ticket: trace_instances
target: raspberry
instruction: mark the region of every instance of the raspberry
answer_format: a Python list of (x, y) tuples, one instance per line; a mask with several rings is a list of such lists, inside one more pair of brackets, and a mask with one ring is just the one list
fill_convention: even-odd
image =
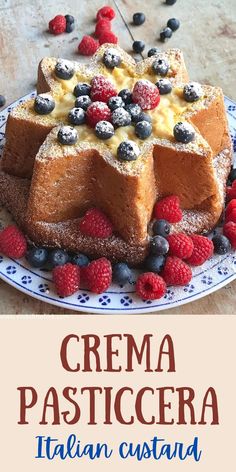
[(139, 104), (142, 109), (145, 110), (150, 110), (156, 108), (160, 101), (160, 94), (158, 89), (156, 85), (147, 80), (141, 79), (143, 80), (138, 80), (135, 84), (132, 95), (133, 102)]
[(112, 224), (104, 213), (100, 210), (96, 208), (91, 208), (86, 212), (84, 216), (81, 220), (79, 225), (80, 231), (84, 234), (88, 236), (99, 238), (108, 238), (112, 236), (113, 228)]
[(17, 259), (22, 258), (26, 254), (27, 246), (26, 239), (22, 232), (14, 225), (10, 225), (0, 232), (0, 251), (8, 257)]
[(226, 215), (225, 221), (226, 223), (230, 221), (235, 222), (236, 224), (236, 207), (232, 209), (228, 214), (229, 215)]
[(191, 236), (190, 236), (194, 245), (193, 251), (191, 257), (187, 259), (187, 261), (186, 262), (194, 266), (196, 266), (201, 265), (213, 255), (214, 250), (214, 246), (211, 240), (206, 237), (199, 235), (193, 235)]
[(105, 6), (98, 10), (96, 18), (98, 20), (102, 18), (107, 18), (108, 20), (112, 20), (115, 16), (115, 12), (112, 7), (108, 6)]
[(86, 56), (90, 56), (94, 54), (97, 50), (99, 46), (98, 42), (93, 38), (91, 36), (85, 35), (79, 44), (78, 49), (79, 53)]
[(169, 235), (167, 239), (169, 243), (169, 253), (171, 256), (175, 256), (181, 259), (185, 259), (189, 258), (192, 254), (193, 250), (194, 247), (193, 242), (190, 237), (183, 233), (179, 233), (175, 234)]
[(75, 293), (79, 289), (80, 281), (80, 268), (76, 265), (69, 263), (62, 266), (57, 266), (53, 269), (52, 273), (53, 281), (55, 284), (58, 295), (64, 297), (69, 296)]
[(110, 261), (103, 257), (92, 262), (84, 269), (86, 281), (89, 289), (93, 292), (98, 294), (102, 293), (108, 289), (112, 281), (112, 267)]
[(232, 199), (236, 199), (236, 180), (234, 180), (232, 184), (232, 187), (227, 187), (226, 190), (226, 197), (227, 201), (231, 201)]
[(170, 223), (176, 223), (181, 221), (182, 219), (182, 212), (180, 208), (180, 201), (178, 196), (167, 196), (162, 199), (155, 204), (154, 209), (154, 217), (157, 219), (164, 219), (168, 221)]
[(110, 98), (116, 96), (117, 96), (117, 91), (112, 83), (102, 75), (100, 75), (94, 77), (91, 82), (91, 89), (90, 96), (93, 102), (94, 101), (99, 101), (107, 103)]
[(229, 239), (231, 244), (234, 249), (236, 249), (236, 223), (234, 222), (229, 222), (225, 224), (223, 228), (223, 234)]
[(66, 20), (65, 16), (61, 15), (56, 15), (49, 23), (49, 30), (51, 34), (58, 35), (65, 32), (66, 30)]
[(100, 35), (99, 40), (100, 45), (107, 43), (117, 44), (118, 43), (118, 39), (116, 35), (113, 32), (109, 31), (105, 31)]
[(95, 127), (98, 122), (102, 120), (109, 121), (110, 123), (111, 119), (111, 112), (107, 105), (103, 102), (95, 101), (97, 102), (94, 102), (88, 107), (86, 115), (86, 123), (92, 127)]
[(152, 272), (146, 272), (138, 277), (136, 284), (136, 291), (140, 298), (144, 300), (151, 300), (160, 299), (165, 294), (166, 290), (166, 286), (165, 282), (162, 277)]
[(104, 18), (102, 18), (97, 22), (95, 30), (95, 35), (98, 37), (100, 37), (104, 32), (111, 31), (111, 25), (110, 21)]
[(165, 281), (167, 285), (185, 285), (189, 283), (192, 278), (192, 273), (191, 269), (185, 262), (180, 259), (176, 257), (167, 257), (165, 265), (163, 270), (161, 274)]
[(226, 208), (225, 215), (226, 219), (226, 223), (228, 221), (230, 221), (230, 215), (232, 212), (232, 211), (236, 209), (236, 199), (232, 199), (228, 204)]

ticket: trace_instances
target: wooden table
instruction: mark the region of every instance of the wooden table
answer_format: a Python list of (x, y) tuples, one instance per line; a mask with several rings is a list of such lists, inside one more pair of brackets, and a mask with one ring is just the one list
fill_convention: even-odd
[[(178, 47), (183, 50), (190, 75), (193, 79), (204, 83), (222, 86), (226, 95), (236, 100), (235, 83), (236, 43), (236, 0), (199, 0), (195, 1), (180, 0), (173, 6), (166, 6), (162, 0), (136, 1), (118, 0), (114, 1), (74, 0), (0, 0), (0, 93), (5, 95), (9, 103), (35, 89), (37, 64), (43, 56), (54, 56), (77, 60), (82, 60), (77, 51), (78, 42), (83, 35), (93, 33), (95, 11), (106, 3), (112, 5), (116, 11), (116, 19), (113, 24), (113, 30), (118, 35), (120, 46), (131, 53), (133, 39), (144, 40), (146, 44), (146, 52), (152, 45), (164, 50), (168, 47)], [(31, 298), (18, 292), (0, 280), (0, 313), (43, 314), (65, 313), (72, 314), (77, 312), (57, 308)], [(236, 300), (236, 280), (231, 284), (207, 297), (179, 308), (167, 310), (166, 314), (182, 313), (187, 314), (233, 313)], [(52, 36), (47, 31), (48, 21), (57, 14), (73, 14), (77, 20), (76, 29), (70, 34)], [(159, 31), (170, 17), (177, 17), (181, 23), (180, 28), (165, 45), (158, 41)], [(133, 12), (143, 11), (147, 18), (144, 25), (136, 27), (131, 24)]]

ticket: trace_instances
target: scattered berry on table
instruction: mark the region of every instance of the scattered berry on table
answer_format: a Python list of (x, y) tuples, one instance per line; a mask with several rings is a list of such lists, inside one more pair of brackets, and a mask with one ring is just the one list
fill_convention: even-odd
[(105, 239), (111, 237), (113, 232), (113, 226), (111, 222), (105, 214), (100, 210), (96, 208), (90, 208), (81, 219), (79, 225), (80, 232), (86, 235), (94, 238), (98, 238)]
[(136, 285), (136, 292), (139, 296), (141, 298), (144, 300), (151, 300), (160, 299), (165, 294), (166, 290), (166, 286), (165, 282), (162, 277), (152, 272), (147, 272), (145, 273), (140, 275), (137, 280)]
[(118, 96), (122, 98), (122, 99), (125, 104), (125, 105), (133, 103), (132, 102), (132, 94), (131, 90), (127, 89), (123, 89), (119, 92)]
[(156, 83), (156, 85), (159, 91), (160, 95), (162, 95), (170, 93), (172, 90), (172, 85), (169, 79), (163, 78), (161, 79), (159, 79)]
[(194, 246), (192, 239), (190, 237), (183, 233), (177, 233), (175, 234), (169, 235), (167, 239), (169, 244), (169, 255), (179, 257), (177, 258), (183, 259), (187, 259), (191, 256), (193, 252)]
[(108, 48), (104, 53), (103, 58), (103, 62), (107, 68), (112, 69), (116, 68), (114, 67), (119, 67), (119, 66), (121, 63), (121, 57), (117, 50), (114, 48)]
[(117, 95), (117, 91), (113, 83), (103, 76), (102, 75), (98, 75), (93, 78), (91, 82), (91, 89), (90, 96), (93, 101), (99, 101), (107, 103), (110, 98)]
[(132, 271), (126, 263), (120, 262), (122, 263), (116, 263), (113, 267), (113, 273), (112, 275), (113, 281), (120, 285), (124, 285), (128, 282), (130, 282), (131, 283), (133, 279), (133, 273)]
[(111, 284), (112, 280), (112, 268), (111, 264), (109, 260), (103, 257), (99, 259), (92, 261), (88, 266), (83, 269), (85, 274), (85, 278), (89, 289), (93, 292), (99, 294), (104, 292), (108, 289)]
[(180, 21), (178, 19), (174, 18), (170, 18), (167, 22), (167, 27), (169, 27), (173, 32), (177, 30), (180, 26)]
[(192, 254), (187, 260), (186, 262), (194, 266), (196, 266), (201, 265), (213, 255), (214, 249), (213, 243), (211, 240), (204, 236), (198, 235), (190, 235), (191, 238), (194, 246)]
[(79, 289), (80, 281), (80, 271), (79, 267), (70, 263), (66, 263), (65, 265), (61, 266), (54, 267), (52, 273), (53, 281), (55, 284), (56, 290), (59, 296), (65, 297), (73, 294)]
[(17, 259), (21, 258), (25, 255), (27, 250), (27, 246), (26, 239), (23, 233), (14, 225), (10, 225), (3, 229), (0, 233), (0, 252), (1, 252), (8, 257)]
[(155, 47), (154, 47), (150, 49), (149, 50), (147, 56), (150, 57), (155, 56), (153, 55), (158, 55), (160, 53), (160, 49), (159, 49)]
[(65, 60), (60, 59), (56, 64), (55, 69), (55, 75), (59, 78), (65, 80), (69, 80), (73, 77), (74, 73), (75, 72), (73, 63), (71, 61)]
[(111, 97), (108, 101), (108, 107), (109, 107), (111, 111), (113, 111), (118, 108), (123, 107), (125, 107), (125, 103), (124, 102), (120, 96), (113, 96), (115, 97)]
[(99, 101), (95, 101), (88, 107), (86, 115), (86, 120), (87, 124), (93, 127), (100, 121), (111, 121), (111, 111), (107, 105), (103, 102)]
[(5, 105), (6, 101), (5, 97), (2, 95), (0, 95), (0, 107), (3, 107)]
[(160, 273), (163, 269), (165, 264), (165, 258), (163, 255), (159, 256), (154, 255), (150, 255), (145, 259), (144, 264), (145, 270), (156, 273)]
[(91, 98), (87, 95), (81, 95), (77, 97), (75, 101), (75, 107), (77, 108), (81, 108), (86, 111), (91, 104), (92, 102)]
[(212, 240), (214, 247), (214, 252), (221, 255), (225, 254), (229, 252), (231, 248), (231, 245), (229, 239), (225, 236), (220, 234), (213, 237)]
[(154, 217), (157, 219), (164, 219), (168, 221), (170, 223), (176, 223), (181, 221), (183, 216), (180, 206), (180, 201), (178, 196), (167, 196), (158, 201), (157, 202), (154, 207)]
[(163, 58), (159, 58), (154, 61), (152, 65), (153, 72), (158, 75), (165, 76), (166, 76), (168, 72), (170, 67), (168, 62), (167, 60)]
[(165, 237), (167, 237), (170, 233), (171, 226), (169, 222), (167, 220), (163, 219), (159, 219), (155, 221), (152, 228), (154, 236), (155, 235), (159, 235)]
[(174, 5), (175, 4), (177, 0), (166, 0), (166, 4), (169, 5)]
[(167, 257), (165, 265), (163, 270), (161, 274), (165, 281), (167, 285), (180, 285), (180, 286), (188, 284), (191, 280), (192, 278), (192, 271), (190, 267), (183, 261), (180, 259), (176, 257), (168, 256), (170, 257)]
[(65, 250), (61, 249), (53, 249), (50, 253), (49, 252), (48, 261), (52, 267), (61, 266), (65, 265), (68, 261), (69, 263), (69, 256), (67, 252)]
[(229, 222), (225, 224), (223, 228), (223, 233), (229, 240), (233, 248), (236, 249), (236, 223), (232, 222)]
[(71, 263), (76, 265), (80, 267), (84, 267), (88, 265), (90, 263), (90, 259), (84, 254), (81, 253), (73, 255), (71, 259)]
[[(232, 211), (228, 211), (228, 214), (226, 214), (225, 221), (226, 223), (230, 221), (232, 221), (236, 223), (236, 207), (235, 207), (230, 210)], [(230, 201), (236, 201), (234, 200), (236, 199), (232, 200)]]
[(64, 15), (56, 15), (49, 23), (49, 31), (51, 34), (58, 35), (64, 33), (66, 30), (66, 19)]
[(158, 88), (152, 83), (148, 80), (143, 79), (139, 80), (135, 83), (132, 95), (133, 101), (134, 103), (138, 103), (143, 110), (149, 110), (153, 109), (157, 107), (160, 101), (160, 96)]
[(234, 180), (231, 187), (227, 187), (226, 190), (226, 197), (227, 201), (231, 201), (232, 199), (236, 199), (236, 180)]
[(167, 41), (165, 40), (170, 38), (171, 38), (171, 37), (173, 33), (172, 29), (168, 27), (165, 27), (162, 31), (161, 29), (160, 36), (160, 40), (163, 42)]
[(149, 114), (142, 111), (138, 116), (136, 116), (134, 115), (132, 119), (134, 123), (138, 123), (140, 121), (146, 121), (150, 123), (152, 123), (152, 120), (150, 115)]
[(83, 82), (78, 82), (76, 86), (74, 87), (73, 94), (76, 96), (74, 97), (85, 96), (83, 95), (88, 96), (86, 95), (90, 96), (91, 89), (91, 85), (88, 84)]
[(226, 218), (226, 222), (230, 221), (230, 215), (236, 208), (236, 199), (233, 199), (227, 204), (225, 214)]
[(202, 97), (203, 93), (203, 90), (200, 84), (196, 82), (191, 82), (187, 84), (186, 84), (183, 89), (183, 93), (184, 99), (188, 102), (194, 102), (198, 100)]
[(150, 253), (158, 256), (167, 254), (169, 250), (169, 244), (167, 240), (167, 239), (162, 236), (158, 235), (157, 235), (153, 237), (150, 242)]
[(129, 126), (131, 123), (131, 116), (128, 111), (121, 107), (120, 108), (116, 108), (112, 113), (112, 122), (115, 127)]
[(228, 178), (231, 183), (235, 180), (236, 180), (236, 168), (232, 168), (231, 170)]
[(67, 33), (71, 33), (75, 28), (75, 18), (71, 15), (67, 14), (66, 16), (65, 14), (66, 24), (66, 31)]
[(152, 131), (152, 124), (147, 121), (138, 121), (135, 126), (135, 132), (136, 136), (140, 139), (146, 139), (151, 135)]
[(120, 143), (117, 150), (117, 155), (120, 160), (125, 161), (132, 161), (137, 159), (140, 153), (140, 150), (138, 146), (134, 141), (128, 140)]
[(185, 144), (189, 143), (195, 139), (195, 130), (192, 125), (187, 122), (179, 122), (174, 126), (173, 133), (176, 140), (177, 141)]
[(103, 140), (110, 139), (114, 134), (114, 128), (112, 124), (110, 122), (106, 121), (100, 121), (96, 124), (95, 129), (95, 133), (98, 138)]
[(145, 21), (146, 19), (145, 14), (141, 12), (138, 12), (133, 14), (133, 24), (137, 26), (138, 26), (142, 25)]
[(53, 98), (49, 95), (47, 94), (43, 94), (45, 95), (37, 95), (34, 101), (34, 109), (37, 114), (44, 115), (51, 113), (55, 107), (55, 102)]
[(85, 111), (83, 108), (77, 107), (73, 107), (75, 108), (71, 109), (68, 115), (68, 120), (70, 124), (75, 125), (80, 125), (85, 123)]
[(99, 19), (96, 25), (95, 31), (95, 35), (99, 38), (105, 31), (111, 31), (111, 24), (109, 20), (105, 18), (100, 18), (102, 19)]
[(48, 260), (48, 256), (49, 254), (47, 248), (33, 247), (27, 251), (26, 258), (31, 266), (38, 268), (44, 267)]
[(99, 40), (99, 44), (101, 45), (106, 43), (117, 44), (118, 42), (118, 38), (113, 32), (109, 31), (105, 31), (100, 35)]
[(97, 15), (96, 17), (97, 21), (102, 18), (106, 18), (111, 21), (111, 20), (115, 18), (115, 12), (112, 7), (108, 6), (104, 6), (98, 10)]
[(143, 41), (135, 40), (133, 43), (132, 47), (134, 52), (137, 53), (141, 54), (144, 51), (145, 47), (145, 43)]
[(73, 145), (77, 142), (78, 136), (77, 130), (74, 128), (70, 126), (62, 126), (59, 130), (57, 134), (57, 138), (60, 144), (65, 145)]
[[(137, 120), (140, 115), (142, 111), (141, 107), (137, 104), (133, 103), (126, 105), (125, 108), (128, 112), (130, 115), (133, 122), (137, 122)], [(140, 119), (139, 121), (141, 121)]]
[(78, 46), (78, 50), (80, 54), (87, 56), (90, 56), (94, 54), (97, 50), (99, 46), (99, 43), (93, 38), (91, 36), (85, 35), (82, 39)]

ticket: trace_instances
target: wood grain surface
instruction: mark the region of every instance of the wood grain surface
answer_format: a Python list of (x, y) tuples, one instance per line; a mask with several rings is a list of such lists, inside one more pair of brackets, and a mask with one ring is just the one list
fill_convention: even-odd
[[(84, 34), (90, 34), (94, 31), (95, 13), (103, 4), (111, 4), (116, 11), (116, 18), (113, 23), (113, 29), (119, 38), (119, 45), (131, 53), (133, 40), (144, 40), (146, 44), (144, 55), (150, 47), (155, 46), (163, 50), (169, 47), (178, 47), (183, 50), (190, 77), (203, 83), (221, 86), (227, 96), (236, 100), (235, 78), (236, 66), (236, 0), (199, 0), (195, 1), (178, 0), (174, 6), (167, 6), (163, 0), (131, 0), (98, 1), (94, 0), (0, 0), (0, 93), (6, 96), (7, 104), (35, 89), (37, 65), (43, 56), (53, 56), (84, 61), (88, 60), (78, 55), (77, 48), (79, 41)], [(53, 314), (57, 313), (74, 314), (79, 313), (69, 310), (63, 310), (33, 299), (17, 291), (0, 280), (0, 314)], [(234, 313), (236, 301), (236, 280), (233, 283), (207, 297), (179, 308), (167, 310), (164, 314), (211, 314)], [(48, 21), (57, 14), (72, 14), (76, 19), (76, 28), (72, 33), (54, 36), (47, 32)], [(167, 43), (163, 44), (158, 40), (160, 30), (170, 17), (177, 17), (181, 23), (180, 28)], [(132, 25), (132, 15), (138, 11), (145, 12), (147, 21), (140, 27)]]

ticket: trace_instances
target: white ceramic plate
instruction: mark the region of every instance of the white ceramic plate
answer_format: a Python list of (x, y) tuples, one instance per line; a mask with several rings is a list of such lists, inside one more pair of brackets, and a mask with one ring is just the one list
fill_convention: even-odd
[[(236, 251), (223, 256), (214, 256), (211, 260), (207, 261), (204, 265), (193, 270), (193, 279), (187, 286), (178, 288), (172, 287), (168, 289), (166, 294), (161, 300), (151, 301), (144, 301), (139, 299), (135, 294), (134, 286), (130, 284), (123, 286), (112, 285), (107, 292), (101, 295), (95, 295), (87, 290), (81, 290), (73, 296), (64, 299), (56, 295), (51, 279), (51, 273), (44, 270), (38, 270), (29, 266), (26, 260), (14, 260), (0, 256), (0, 278), (19, 290), (33, 297), (63, 308), (67, 308), (79, 311), (106, 314), (119, 314), (144, 313), (167, 309), (185, 304), (203, 297), (221, 288), (236, 278)], [(229, 99), (225, 97), (225, 102), (235, 153), (236, 151), (236, 104)], [(19, 99), (0, 113), (0, 153), (4, 143), (4, 139), (5, 125), (8, 114), (12, 108), (30, 97), (35, 96), (33, 93)], [(9, 221), (9, 215), (5, 210), (0, 208), (0, 224), (4, 227)]]

